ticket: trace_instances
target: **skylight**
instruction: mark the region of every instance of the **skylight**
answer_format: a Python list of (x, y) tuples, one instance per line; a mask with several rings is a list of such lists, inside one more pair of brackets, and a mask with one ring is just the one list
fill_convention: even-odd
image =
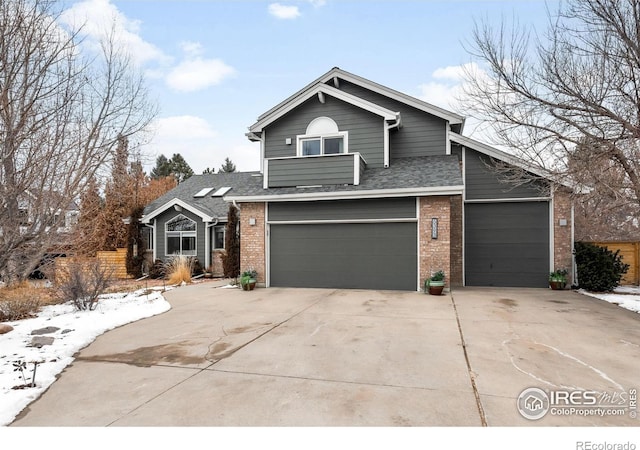
[(231, 187), (220, 187), (216, 192), (212, 194), (212, 197), (219, 197), (224, 196), (230, 189), (231, 191)]
[(195, 194), (194, 195), (195, 198), (200, 198), (204, 197), (214, 189), (215, 188), (212, 187), (208, 188), (204, 188), (199, 191)]

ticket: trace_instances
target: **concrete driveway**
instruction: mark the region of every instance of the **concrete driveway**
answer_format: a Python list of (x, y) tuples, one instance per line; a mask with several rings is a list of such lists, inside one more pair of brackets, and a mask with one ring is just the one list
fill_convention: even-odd
[(534, 422), (520, 416), (516, 399), (525, 388), (595, 390), (612, 394), (639, 387), (640, 351), (640, 315), (573, 292), (538, 289), (456, 289), (452, 294), (439, 297), (404, 292), (269, 288), (248, 292), (218, 288), (213, 282), (179, 288), (165, 294), (173, 308), (169, 312), (110, 331), (85, 348), (46, 393), (19, 416), (12, 426), (371, 426), (592, 425), (639, 425), (626, 410), (625, 416), (548, 415)]

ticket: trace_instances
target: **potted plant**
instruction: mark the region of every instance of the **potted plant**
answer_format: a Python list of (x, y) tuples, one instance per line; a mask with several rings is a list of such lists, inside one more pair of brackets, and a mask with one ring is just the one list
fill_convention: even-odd
[(425, 280), (424, 286), (425, 294), (427, 291), (432, 295), (441, 295), (445, 285), (445, 275), (444, 271), (440, 270), (435, 272), (431, 277)]
[(254, 290), (257, 280), (257, 273), (254, 269), (250, 269), (244, 271), (241, 276), (240, 281), (243, 290)]
[(550, 273), (549, 278), (549, 284), (552, 290), (561, 290), (566, 287), (568, 270), (564, 269), (559, 269), (561, 270), (556, 270)]

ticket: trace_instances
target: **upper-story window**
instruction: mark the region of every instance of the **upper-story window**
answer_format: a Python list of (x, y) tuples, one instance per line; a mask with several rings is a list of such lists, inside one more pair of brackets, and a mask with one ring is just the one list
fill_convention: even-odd
[(304, 135), (297, 136), (297, 147), (299, 156), (326, 155), (344, 153), (348, 153), (348, 133), (339, 131), (337, 124), (331, 118), (325, 117), (318, 117), (310, 122)]

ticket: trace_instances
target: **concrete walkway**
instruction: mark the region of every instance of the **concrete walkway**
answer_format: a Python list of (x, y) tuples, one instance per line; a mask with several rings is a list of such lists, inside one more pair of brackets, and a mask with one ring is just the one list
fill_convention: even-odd
[(173, 306), (172, 311), (110, 331), (85, 348), (46, 393), (18, 417), (12, 426), (375, 426), (584, 425), (638, 425), (628, 417), (547, 417), (534, 423), (519, 416), (515, 399), (524, 388), (532, 386), (571, 385), (589, 389), (629, 389), (637, 382), (640, 347), (640, 315), (572, 292), (517, 289), (457, 289), (450, 295), (437, 297), (414, 293), (379, 291), (261, 288), (251, 292), (217, 288), (212, 282), (172, 290), (165, 295)]

